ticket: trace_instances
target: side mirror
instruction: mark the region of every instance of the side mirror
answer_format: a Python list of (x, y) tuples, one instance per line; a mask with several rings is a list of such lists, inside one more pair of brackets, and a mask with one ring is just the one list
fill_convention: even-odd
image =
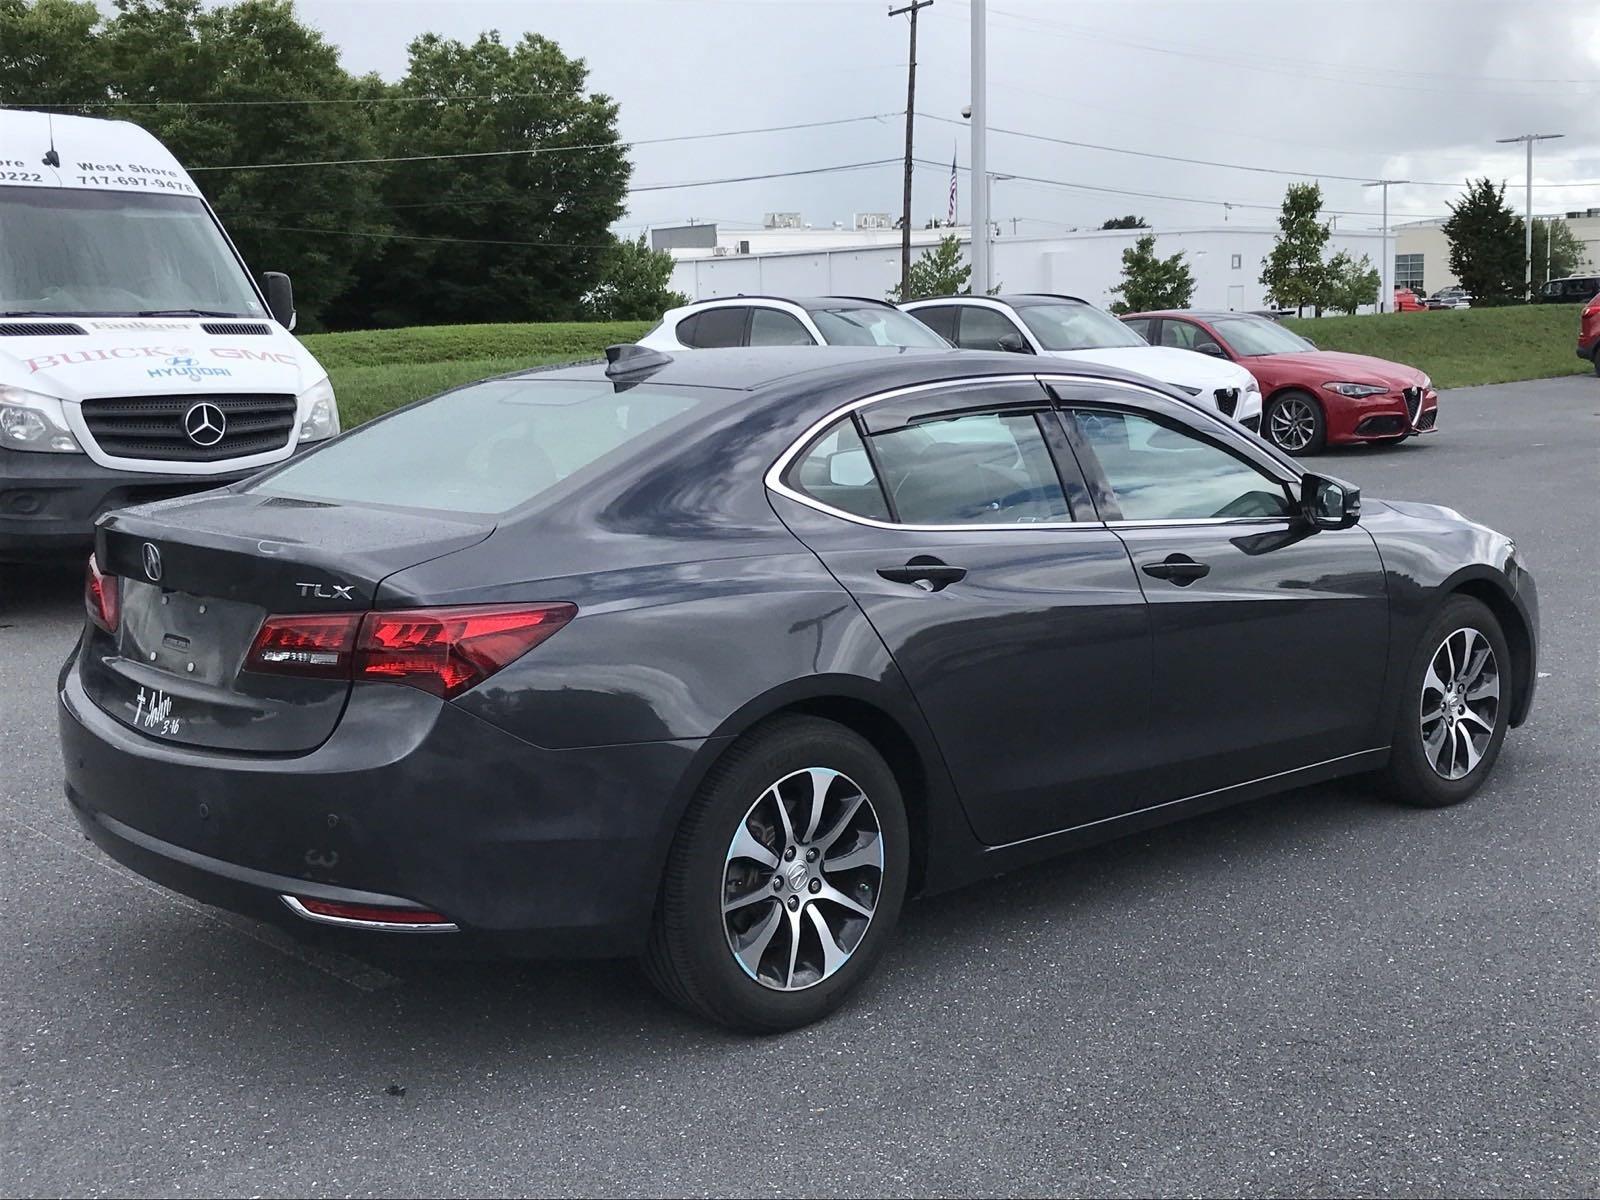
[(860, 487), (874, 483), (874, 472), (866, 451), (860, 449), (836, 452), (828, 458), (829, 483), (838, 486)]
[(1211, 341), (1202, 341), (1197, 343), (1192, 347), (1196, 351), (1214, 357), (1226, 357), (1225, 353), (1218, 343)]
[(264, 272), (262, 277), (265, 285), (269, 310), (274, 319), (287, 330), (294, 330), (296, 318), (291, 280), (287, 274), (280, 272)]
[(1002, 335), (997, 341), (998, 348), (1002, 351), (1012, 353), (1031, 354), (1033, 351), (1021, 334), (1013, 332)]
[(1359, 520), (1361, 509), (1360, 489), (1348, 482), (1308, 473), (1302, 479), (1301, 507), (1304, 518), (1316, 529), (1342, 529), (1355, 525)]

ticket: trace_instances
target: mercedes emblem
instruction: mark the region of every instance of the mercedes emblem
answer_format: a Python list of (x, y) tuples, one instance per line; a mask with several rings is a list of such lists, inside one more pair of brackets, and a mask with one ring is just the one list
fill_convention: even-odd
[(201, 447), (215, 446), (223, 438), (226, 427), (226, 419), (221, 409), (208, 401), (195, 404), (188, 409), (183, 418), (184, 430), (191, 442)]

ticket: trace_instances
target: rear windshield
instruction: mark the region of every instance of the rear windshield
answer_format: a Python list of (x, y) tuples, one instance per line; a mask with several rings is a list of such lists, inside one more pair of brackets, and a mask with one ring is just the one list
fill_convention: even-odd
[(318, 452), (274, 472), (245, 490), (268, 495), (496, 515), (518, 508), (585, 468), (624, 457), (693, 423), (697, 409), (714, 406), (721, 389), (678, 389), (587, 380), (510, 379), (484, 382), (453, 391), (356, 430)]

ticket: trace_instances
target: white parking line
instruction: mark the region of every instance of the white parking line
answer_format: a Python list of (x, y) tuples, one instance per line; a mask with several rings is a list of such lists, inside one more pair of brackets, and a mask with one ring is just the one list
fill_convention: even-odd
[(35, 836), (92, 864), (124, 883), (135, 885), (166, 900), (177, 904), (210, 921), (247, 936), (276, 951), (365, 992), (378, 991), (401, 982), (396, 976), (344, 953), (302, 945), (286, 934), (268, 925), (204, 905), (148, 881), (111, 860), (75, 845), (65, 836), (43, 829), (8, 813), (0, 812), (0, 818)]

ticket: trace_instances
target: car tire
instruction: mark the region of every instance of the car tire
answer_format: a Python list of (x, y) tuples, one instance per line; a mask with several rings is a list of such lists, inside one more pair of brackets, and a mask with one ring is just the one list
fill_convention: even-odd
[[(685, 815), (671, 847), (644, 964), (647, 976), (670, 1001), (713, 1022), (746, 1032), (773, 1033), (805, 1026), (829, 1014), (870, 973), (893, 933), (905, 895), (910, 863), (909, 831), (899, 786), (892, 771), (868, 741), (838, 723), (796, 714), (772, 719), (739, 738), (712, 767)], [(812, 797), (821, 795), (820, 817), (811, 818)], [(833, 947), (821, 943), (825, 927)]]
[(1292, 388), (1275, 396), (1265, 410), (1262, 425), (1263, 436), (1281, 450), (1296, 457), (1320, 454), (1326, 446), (1327, 422), (1320, 401), (1308, 392)]
[[(1499, 622), (1487, 606), (1472, 597), (1457, 595), (1449, 599), (1421, 637), (1404, 677), (1388, 763), (1378, 777), (1381, 790), (1392, 800), (1418, 807), (1442, 807), (1459, 803), (1473, 794), (1488, 776), (1500, 752), (1511, 712), (1511, 655)], [(1479, 651), (1486, 646), (1489, 655), (1479, 664)]]

